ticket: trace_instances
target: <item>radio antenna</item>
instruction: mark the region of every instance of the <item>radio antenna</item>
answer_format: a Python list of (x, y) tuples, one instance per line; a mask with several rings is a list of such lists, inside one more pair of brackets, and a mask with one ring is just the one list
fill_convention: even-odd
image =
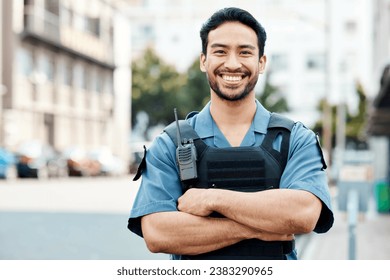
[(174, 108), (174, 112), (176, 124), (177, 127), (176, 134), (178, 145), (183, 146), (182, 143), (182, 141), (180, 129), (178, 118), (177, 112), (177, 108)]

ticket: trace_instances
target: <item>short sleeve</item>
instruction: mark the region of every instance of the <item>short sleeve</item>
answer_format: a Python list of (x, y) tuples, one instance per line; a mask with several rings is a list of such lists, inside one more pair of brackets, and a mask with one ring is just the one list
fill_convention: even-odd
[(146, 165), (142, 174), (140, 186), (134, 201), (128, 222), (128, 229), (142, 237), (141, 218), (146, 215), (157, 212), (172, 211), (177, 211), (177, 200), (182, 194), (182, 190), (175, 159), (175, 145), (165, 132), (154, 140), (151, 146), (147, 151), (145, 157), (145, 161)]
[(322, 233), (326, 232), (332, 227), (334, 220), (331, 202), (331, 198), (326, 171), (326, 166), (320, 145), (314, 132), (307, 128), (302, 124), (298, 122), (293, 128), (291, 134), (290, 143), (289, 158), (284, 172), (281, 179), (280, 186), (282, 188), (305, 190), (312, 193), (320, 199), (322, 203), (322, 210), (318, 221), (314, 231), (318, 233)]

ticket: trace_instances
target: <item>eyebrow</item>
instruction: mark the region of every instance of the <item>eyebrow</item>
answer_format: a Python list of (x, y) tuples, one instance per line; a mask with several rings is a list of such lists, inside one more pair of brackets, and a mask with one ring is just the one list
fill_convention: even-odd
[[(210, 46), (212, 48), (216, 48), (220, 47), (224, 48), (228, 48), (228, 45), (223, 44), (219, 43), (215, 43)], [(254, 50), (256, 49), (256, 47), (252, 45), (248, 44), (243, 44), (245, 45), (239, 45), (239, 48), (244, 49), (244, 48), (248, 48)]]

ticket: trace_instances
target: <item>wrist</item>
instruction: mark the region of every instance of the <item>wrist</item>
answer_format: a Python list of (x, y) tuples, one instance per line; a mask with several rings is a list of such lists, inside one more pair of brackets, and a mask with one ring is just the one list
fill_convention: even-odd
[(215, 211), (218, 212), (218, 204), (220, 195), (219, 194), (221, 190), (212, 188), (208, 189), (207, 190), (206, 195), (207, 197), (205, 199), (207, 209), (211, 211)]

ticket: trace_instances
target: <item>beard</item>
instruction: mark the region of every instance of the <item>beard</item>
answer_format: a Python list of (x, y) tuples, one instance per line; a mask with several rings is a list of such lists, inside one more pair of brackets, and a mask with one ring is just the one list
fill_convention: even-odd
[[(245, 99), (249, 94), (249, 93), (253, 91), (258, 80), (258, 76), (256, 76), (250, 80), (243, 90), (233, 94), (229, 94), (222, 89), (221, 88), (215, 79), (214, 80), (208, 79), (210, 88), (213, 90), (220, 99), (232, 102), (237, 101), (239, 101)], [(215, 73), (215, 76), (219, 76), (221, 72), (225, 73), (229, 73), (230, 72), (217, 70)], [(243, 73), (245, 77), (250, 75), (247, 71), (236, 71), (235, 73), (240, 72), (238, 73)], [(231, 90), (233, 91), (237, 88), (233, 87), (226, 87), (227, 90)]]

